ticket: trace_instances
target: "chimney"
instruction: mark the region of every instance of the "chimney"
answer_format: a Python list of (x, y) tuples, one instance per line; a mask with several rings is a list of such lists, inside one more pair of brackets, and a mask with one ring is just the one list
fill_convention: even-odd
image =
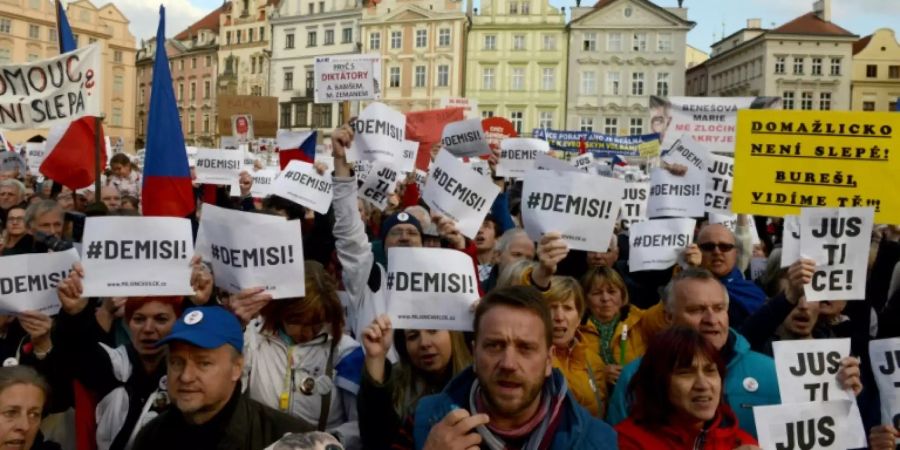
[(751, 29), (756, 29), (761, 28), (761, 19), (757, 18), (752, 18), (754, 19), (747, 19), (747, 21), (746, 28)]
[(817, 0), (813, 5), (813, 10), (814, 14), (822, 20), (827, 22), (831, 22), (831, 0)]

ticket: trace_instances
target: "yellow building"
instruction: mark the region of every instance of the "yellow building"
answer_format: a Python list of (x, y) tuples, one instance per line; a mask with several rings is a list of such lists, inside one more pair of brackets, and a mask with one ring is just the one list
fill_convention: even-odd
[(897, 102), (900, 97), (900, 49), (893, 30), (886, 28), (882, 28), (856, 42), (853, 46), (853, 60), (851, 98), (851, 109), (857, 111), (895, 111)]
[[(103, 94), (104, 127), (105, 134), (114, 140), (121, 140), (126, 150), (134, 151), (135, 56), (136, 48), (135, 39), (128, 29), (129, 21), (111, 2), (99, 8), (88, 0), (79, 0), (68, 5), (66, 14), (78, 46), (85, 46), (97, 42), (101, 43), (104, 62), (103, 78), (105, 87)], [(22, 63), (52, 57), (59, 54), (59, 49), (54, 2), (46, 0), (9, 0), (0, 2), (0, 65)], [(5, 134), (14, 143), (20, 143), (36, 135), (46, 136), (47, 129), (11, 131)]]
[(401, 111), (407, 112), (438, 108), (442, 97), (459, 97), (462, 92), (466, 18), (460, 0), (384, 0), (366, 2), (360, 23), (363, 53), (380, 53), (382, 57), (383, 102)]
[[(268, 18), (278, 0), (242, 0), (224, 2), (222, 12), (219, 16), (218, 81), (218, 90), (219, 94), (264, 96), (269, 94), (269, 73), (271, 52), (270, 45), (270, 29)], [(312, 1), (309, 8), (313, 7)]]
[(483, 117), (500, 116), (510, 120), (520, 134), (530, 135), (534, 128), (563, 128), (566, 109), (567, 43), (565, 31), (565, 14), (549, 4), (548, 0), (481, 0), (481, 9), (472, 14), (472, 25), (468, 36), (465, 97), (477, 100)]

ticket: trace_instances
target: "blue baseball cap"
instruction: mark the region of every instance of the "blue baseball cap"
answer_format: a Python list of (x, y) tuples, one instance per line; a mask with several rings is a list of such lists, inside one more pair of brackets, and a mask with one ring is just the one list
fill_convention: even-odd
[(226, 344), (233, 346), (241, 354), (243, 350), (243, 333), (241, 325), (235, 315), (219, 306), (210, 306), (208, 307), (193, 307), (186, 310), (174, 325), (170, 334), (159, 341), (156, 345), (161, 346), (176, 341), (183, 341), (198, 347), (206, 349), (214, 349)]

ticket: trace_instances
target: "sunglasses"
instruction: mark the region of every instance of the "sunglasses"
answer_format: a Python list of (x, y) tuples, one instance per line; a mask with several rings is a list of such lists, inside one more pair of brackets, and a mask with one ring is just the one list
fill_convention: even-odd
[(701, 250), (705, 252), (711, 252), (717, 248), (720, 252), (724, 253), (732, 251), (735, 247), (735, 244), (727, 243), (717, 243), (709, 242), (697, 245)]

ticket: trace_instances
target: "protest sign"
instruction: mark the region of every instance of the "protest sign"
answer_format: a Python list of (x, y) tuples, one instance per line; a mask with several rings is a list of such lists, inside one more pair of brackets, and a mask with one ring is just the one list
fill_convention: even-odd
[(484, 177), (491, 180), (491, 172), (489, 163), (485, 160), (477, 158), (471, 159), (467, 162), (464, 162), (465, 165), (475, 172)]
[(315, 103), (335, 103), (344, 101), (377, 100), (381, 98), (381, 56), (377, 54), (359, 54), (355, 55), (324, 56), (315, 58), (314, 68), (315, 92)]
[(464, 119), (464, 108), (445, 108), (433, 110), (419, 111), (406, 113), (406, 138), (419, 143), (415, 166), (419, 170), (427, 170), (431, 162), (432, 150), (435, 146), (439, 146), (445, 124)]
[(647, 219), (647, 202), (649, 195), (650, 184), (645, 182), (639, 182), (635, 183), (626, 183), (623, 194), (622, 205), (620, 210), (619, 219), (622, 220), (623, 226), (627, 229), (634, 223), (643, 221)]
[(533, 168), (538, 153), (545, 153), (549, 152), (549, 147), (546, 141), (530, 138), (510, 138), (501, 141), (501, 154), (496, 169), (496, 176), (508, 178), (518, 178), (523, 176), (525, 172)]
[(892, 424), (895, 428), (900, 426), (900, 338), (894, 338), (869, 341), (869, 357), (871, 361), (871, 366), (880, 395), (881, 401), (881, 424)]
[(205, 148), (201, 148), (197, 150), (195, 158), (195, 169), (196, 177), (195, 182), (205, 184), (231, 185), (237, 182), (243, 163), (243, 153), (239, 151)]
[(814, 401), (851, 400), (850, 395), (842, 389), (837, 379), (841, 359), (850, 355), (850, 338), (840, 339), (784, 340), (773, 342), (773, 354), (782, 403), (798, 403)]
[(570, 164), (577, 169), (587, 173), (596, 173), (595, 166), (594, 156), (590, 153), (585, 153), (583, 154), (571, 159)]
[(547, 153), (537, 153), (534, 164), (534, 168), (538, 170), (552, 170), (564, 172), (580, 172), (578, 168)]
[(429, 248), (389, 248), (388, 253), (387, 284), (388, 298), (387, 313), (390, 317), (392, 326), (398, 329), (426, 329), (472, 331), (473, 313), (471, 306), (479, 297), (478, 283), (472, 259), (463, 252), (451, 249)]
[(474, 239), (476, 234), (500, 189), (490, 179), (473, 171), (455, 157), (449, 151), (441, 150), (432, 166), (423, 191), (422, 198), (433, 212), (446, 216), (455, 221), (460, 232), (469, 239)]
[(900, 176), (900, 160), (892, 150), (900, 147), (900, 114), (866, 112), (809, 111), (740, 111), (738, 123), (733, 200), (733, 211), (780, 217), (786, 214), (798, 214), (801, 207), (875, 207), (875, 223), (900, 225)]
[(232, 133), (238, 144), (246, 144), (254, 139), (254, 128), (252, 115), (246, 114), (231, 115)]
[(771, 101), (778, 98), (728, 97), (675, 97), (665, 98), (651, 95), (650, 102), (651, 129), (659, 134), (664, 148), (668, 143), (667, 138), (671, 140), (682, 134), (690, 135), (696, 141), (707, 145), (711, 152), (732, 154), (735, 150), (735, 138), (737, 111), (753, 107), (761, 108), (771, 106)]
[(470, 119), (481, 119), (481, 115), (478, 108), (478, 104), (477, 100), (465, 98), (442, 97), (439, 102), (439, 108), (463, 108), (465, 118)]
[(58, 252), (4, 256), (3, 262), (0, 266), (0, 314), (13, 314), (25, 311), (38, 311), (48, 315), (54, 315), (59, 311), (60, 305), (56, 289), (59, 283), (66, 279), (73, 264), (79, 260), (78, 252), (73, 248), (62, 252)]
[(801, 258), (800, 247), (800, 219), (798, 215), (785, 215), (783, 221), (782, 244), (782, 249), (780, 267), (784, 268), (788, 267), (796, 261)]
[(46, 156), (45, 143), (35, 143), (29, 142), (25, 144), (26, 152), (26, 162), (30, 173), (36, 175), (40, 173), (39, 169)]
[(659, 135), (655, 134), (624, 136), (609, 135), (588, 131), (570, 131), (535, 128), (531, 134), (536, 138), (546, 140), (552, 149), (577, 154), (583, 149), (591, 153), (597, 158), (610, 158), (615, 155), (634, 157), (655, 157), (659, 155), (660, 147)]
[(767, 450), (815, 449), (820, 450), (845, 450), (856, 447), (852, 444), (854, 440), (853, 434), (866, 435), (863, 429), (856, 430), (849, 426), (847, 419), (852, 403), (846, 399), (836, 401), (760, 406), (753, 406), (753, 413), (760, 447)]
[(832, 300), (863, 300), (865, 296), (866, 279), (868, 264), (868, 250), (871, 239), (874, 211), (872, 207), (867, 208), (802, 208), (800, 218), (800, 253), (803, 257), (815, 260), (816, 270), (811, 283), (804, 285), (805, 294), (808, 301)]
[(707, 212), (722, 214), (731, 214), (731, 204), (734, 163), (734, 159), (730, 157), (717, 155), (709, 155), (709, 163), (706, 168), (707, 173), (706, 184), (705, 206)]
[(371, 169), (371, 173), (367, 177), (365, 181), (358, 191), (360, 198), (382, 211), (388, 206), (390, 196), (395, 190), (400, 176), (397, 170), (386, 163), (382, 161), (375, 161)]
[(700, 217), (704, 215), (705, 207), (704, 199), (706, 178), (703, 172), (688, 170), (684, 176), (677, 176), (662, 168), (655, 168), (650, 171), (650, 190), (646, 213), (649, 218), (666, 217)]
[[(263, 169), (259, 170), (252, 170), (248, 171), (252, 179), (252, 183), (250, 193), (251, 196), (257, 198), (263, 198), (268, 196), (271, 192), (272, 186), (276, 177), (278, 176), (278, 171), (273, 169)], [(238, 183), (231, 184), (230, 196), (239, 197), (240, 195), (240, 187)]]
[(275, 180), (272, 185), (271, 194), (280, 196), (322, 214), (326, 214), (330, 207), (333, 196), (333, 185), (330, 172), (320, 175), (316, 170), (313, 165), (299, 160), (292, 160)]
[(398, 159), (393, 162), (393, 166), (403, 173), (410, 173), (414, 171), (416, 162), (417, 154), (419, 147), (419, 143), (415, 141), (406, 140), (399, 145)]
[(99, 116), (103, 113), (102, 106), (102, 91), (105, 87), (101, 75), (104, 71), (101, 44), (93, 44), (55, 57), (17, 65), (5, 63), (0, 74), (0, 84), (3, 88), (0, 92), (0, 129), (11, 130), (32, 129), (36, 128), (47, 129), (56, 125), (66, 125), (73, 120), (86, 116)]
[(443, 129), (441, 142), (444, 148), (456, 157), (474, 157), (491, 154), (490, 148), (485, 138), (485, 134), (483, 130), (481, 120), (475, 119), (469, 119), (447, 124)]
[(346, 154), (348, 161), (365, 160), (373, 161), (378, 160), (383, 160), (393, 163), (398, 160), (398, 151), (405, 142), (406, 117), (401, 113), (380, 102), (374, 102), (369, 104), (351, 124), (354, 132), (354, 138), (351, 145)]
[(482, 128), (485, 134), (485, 139), (487, 140), (488, 144), (491, 149), (499, 149), (501, 140), (513, 137), (518, 137), (518, 133), (516, 129), (510, 121), (502, 117), (496, 116), (495, 116), (482, 119)]
[(15, 170), (18, 174), (17, 177), (24, 177), (27, 167), (26, 163), (20, 154), (15, 151), (0, 151), (0, 171), (6, 172)]
[(358, 182), (365, 182), (372, 168), (374, 163), (371, 161), (358, 160), (353, 163), (353, 169), (356, 176)]
[[(244, 216), (236, 215), (239, 211), (221, 207), (204, 202), (201, 206), (201, 220), (207, 220), (207, 223), (219, 223), (232, 224), (232, 226), (240, 226), (239, 222), (234, 221)], [(211, 262), (212, 258), (209, 242), (206, 238), (204, 228), (200, 227), (198, 230), (195, 242), (195, 254), (200, 256), (204, 261)], [(278, 224), (285, 220), (282, 216), (263, 214), (258, 214), (258, 217), (253, 217), (256, 222), (274, 223)]]
[(767, 269), (768, 261), (767, 257), (759, 257), (753, 256), (750, 261), (750, 277), (749, 279), (753, 281), (757, 280), (764, 275)]
[(246, 288), (262, 287), (276, 299), (301, 297), (305, 295), (305, 273), (300, 221), (272, 220), (263, 215), (233, 210), (222, 212), (227, 221), (215, 220), (220, 216), (203, 214), (200, 225), (204, 235), (204, 244), (208, 247), (216, 286), (235, 294)]
[(631, 244), (629, 252), (629, 269), (634, 272), (639, 271), (668, 269), (677, 263), (680, 255), (692, 242), (695, 223), (695, 219), (679, 218), (672, 219), (659, 219), (633, 223), (629, 231), (629, 237)]
[(607, 251), (622, 200), (625, 182), (621, 180), (576, 172), (567, 172), (540, 170), (533, 169), (526, 172), (524, 177), (522, 199), (522, 216), (525, 230), (532, 240), (539, 241), (543, 234), (553, 231), (560, 232), (570, 249), (601, 252)]
[(189, 263), (194, 251), (191, 245), (193, 238), (190, 220), (181, 218), (161, 217), (87, 217), (83, 237), (82, 264), (84, 268), (83, 297), (159, 296), (192, 295), (193, 291), (190, 285), (191, 268)]

